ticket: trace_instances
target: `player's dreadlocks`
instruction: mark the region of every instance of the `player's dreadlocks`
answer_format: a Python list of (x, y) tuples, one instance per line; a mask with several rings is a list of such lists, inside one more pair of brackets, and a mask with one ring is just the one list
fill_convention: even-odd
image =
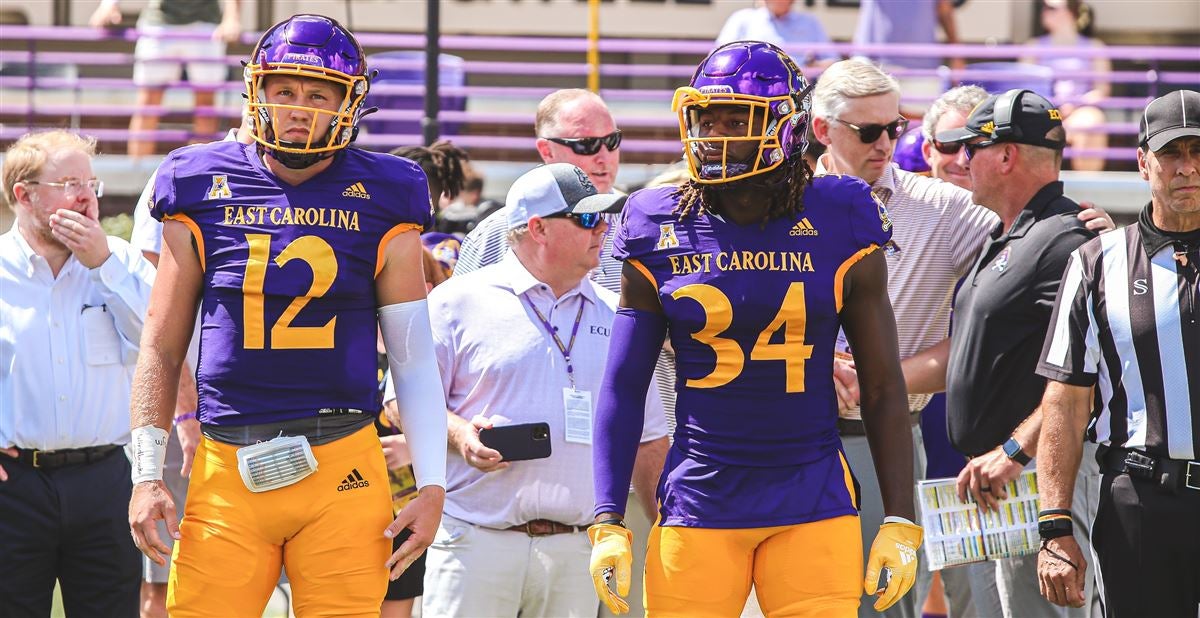
[[(420, 165), (427, 177), (437, 183), (448, 198), (453, 199), (462, 191), (466, 177), (464, 166), (469, 160), (469, 154), (448, 140), (438, 140), (429, 147), (417, 146), (407, 146), (394, 149), (390, 154), (410, 159)], [(441, 196), (432, 196), (435, 201)]]
[[(797, 156), (783, 163), (778, 169), (757, 178), (751, 178), (740, 181), (746, 183), (755, 183), (768, 191), (769, 204), (763, 223), (782, 217), (795, 217), (804, 210), (803, 197), (805, 190), (815, 176), (804, 157)], [(672, 214), (677, 214), (680, 220), (692, 215), (699, 216), (709, 212), (715, 196), (723, 187), (698, 183), (692, 179), (678, 189), (677, 194), (680, 198)]]

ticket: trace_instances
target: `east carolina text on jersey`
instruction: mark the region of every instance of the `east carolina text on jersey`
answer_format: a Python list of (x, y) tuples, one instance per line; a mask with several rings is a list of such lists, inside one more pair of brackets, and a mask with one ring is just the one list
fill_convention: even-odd
[(858, 179), (824, 176), (816, 178), (804, 195), (805, 208), (798, 216), (741, 226), (711, 214), (681, 218), (673, 212), (678, 201), (674, 187), (640, 191), (630, 196), (614, 240), (614, 255), (628, 261), (654, 284), (668, 322), (677, 365), (676, 437), (660, 487), (664, 524), (707, 527), (753, 527), (801, 523), (855, 512), (839, 450), (836, 395), (832, 385), (833, 348), (840, 325), (843, 280), (850, 266), (891, 239), (867, 185)]

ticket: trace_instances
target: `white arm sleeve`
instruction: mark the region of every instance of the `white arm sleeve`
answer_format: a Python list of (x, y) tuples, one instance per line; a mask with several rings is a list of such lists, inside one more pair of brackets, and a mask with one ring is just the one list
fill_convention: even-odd
[(448, 428), (445, 398), (435, 354), (427, 300), (420, 300), (395, 304), (379, 308), (378, 314), (396, 397), (401, 424), (412, 454), (414, 474), (418, 488), (430, 485), (446, 487), (447, 432)]

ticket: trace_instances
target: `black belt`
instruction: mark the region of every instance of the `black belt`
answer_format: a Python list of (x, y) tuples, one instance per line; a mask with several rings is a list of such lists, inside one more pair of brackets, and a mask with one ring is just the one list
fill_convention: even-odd
[[(837, 428), (840, 435), (847, 436), (866, 436), (865, 427), (862, 420), (858, 419), (848, 419), (839, 417), (837, 420)], [(916, 411), (911, 411), (909, 419), (911, 426), (919, 426), (921, 410)]]
[(1113, 447), (1102, 447), (1097, 458), (1103, 470), (1115, 474), (1127, 474), (1132, 478), (1150, 481), (1169, 491), (1174, 492), (1186, 489), (1200, 491), (1200, 461), (1180, 460), (1156, 457), (1136, 450)]
[(114, 450), (122, 448), (118, 445), (103, 445), (76, 449), (41, 450), (17, 448), (18, 453), (16, 460), (36, 468), (49, 469), (67, 466), (92, 463), (101, 460)]

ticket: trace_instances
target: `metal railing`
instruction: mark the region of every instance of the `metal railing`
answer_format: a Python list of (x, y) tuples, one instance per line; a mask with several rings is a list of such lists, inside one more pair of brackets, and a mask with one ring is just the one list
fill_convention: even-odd
[[(122, 142), (132, 135), (119, 126), (134, 113), (160, 117), (196, 113), (234, 121), (241, 114), (236, 104), (204, 110), (168, 106), (136, 107), (130, 76), (137, 32), (58, 27), (2, 26), (0, 36), (8, 48), (0, 52), (0, 141), (9, 141), (29, 131), (66, 122), (104, 141)], [(450, 35), (439, 38), (442, 51), (462, 54), (463, 84), (440, 86), (440, 97), (457, 97), (466, 102), (465, 109), (442, 109), (436, 120), (455, 126), (453, 139), (462, 146), (496, 152), (519, 151), (527, 156), (533, 149), (533, 109), (537, 100), (558, 87), (581, 86), (589, 71), (585, 38)], [(1106, 133), (1115, 141), (1131, 139), (1137, 133), (1136, 115), (1151, 98), (1175, 88), (1200, 85), (1200, 48), (1128, 46), (1077, 48), (1030, 47), (1022, 45), (926, 45), (860, 46), (834, 43), (792, 47), (789, 52), (804, 54), (830, 51), (845, 56), (895, 55), (988, 60), (1018, 60), (1024, 57), (1106, 58), (1123, 68), (1105, 72), (1086, 70), (1054, 72), (1054, 78), (1108, 83), (1119, 94), (1092, 103), (1109, 112), (1109, 121), (1085, 130)], [(697, 60), (712, 48), (711, 41), (624, 39), (600, 40), (602, 85), (600, 93), (614, 108), (619, 123), (629, 134), (622, 151), (664, 161), (679, 156), (680, 146), (672, 133), (677, 121), (668, 108), (674, 87), (687, 81)], [(406, 122), (415, 127), (424, 115), (418, 102), (426, 91), (419, 79), (406, 84), (382, 80), (371, 89), (376, 100), (408, 103), (384, 108), (368, 118), (373, 123)], [(1018, 81), (1031, 75), (1017, 67), (1008, 71), (967, 68), (894, 69), (896, 78), (935, 78), (945, 85), (1001, 80)], [(370, 53), (397, 50), (423, 50), (426, 41), (423, 35), (367, 33), (358, 36)], [(366, 147), (384, 148), (421, 142), (420, 129), (409, 132), (363, 132), (358, 141)], [(167, 127), (137, 138), (172, 143), (217, 137), (191, 134), (187, 129)], [(419, 72), (425, 64), (417, 59), (381, 59), (370, 64), (374, 70)], [(1099, 150), (1065, 153), (1129, 161), (1133, 156), (1132, 148), (1113, 147)], [(226, 100), (236, 100), (244, 85), (238, 76), (215, 88)], [(925, 106), (935, 97), (906, 95), (902, 102), (907, 106)], [(218, 62), (239, 70), (244, 55), (230, 54)], [(66, 43), (78, 43), (81, 50), (44, 49)], [(490, 103), (499, 101), (524, 111), (498, 110)], [(648, 80), (663, 84), (656, 88), (633, 87)], [(257, 35), (245, 34), (240, 44), (253, 45)], [(186, 82), (175, 82), (169, 88), (193, 88)], [(537, 52), (541, 59), (523, 60), (531, 52)], [(810, 78), (819, 77), (820, 70), (806, 70)], [(679, 62), (662, 63), (664, 53)], [(656, 62), (638, 62), (652, 53)], [(72, 67), (56, 74), (50, 67)], [(101, 45), (125, 49), (106, 52)], [(505, 53), (514, 58), (487, 59)]]

